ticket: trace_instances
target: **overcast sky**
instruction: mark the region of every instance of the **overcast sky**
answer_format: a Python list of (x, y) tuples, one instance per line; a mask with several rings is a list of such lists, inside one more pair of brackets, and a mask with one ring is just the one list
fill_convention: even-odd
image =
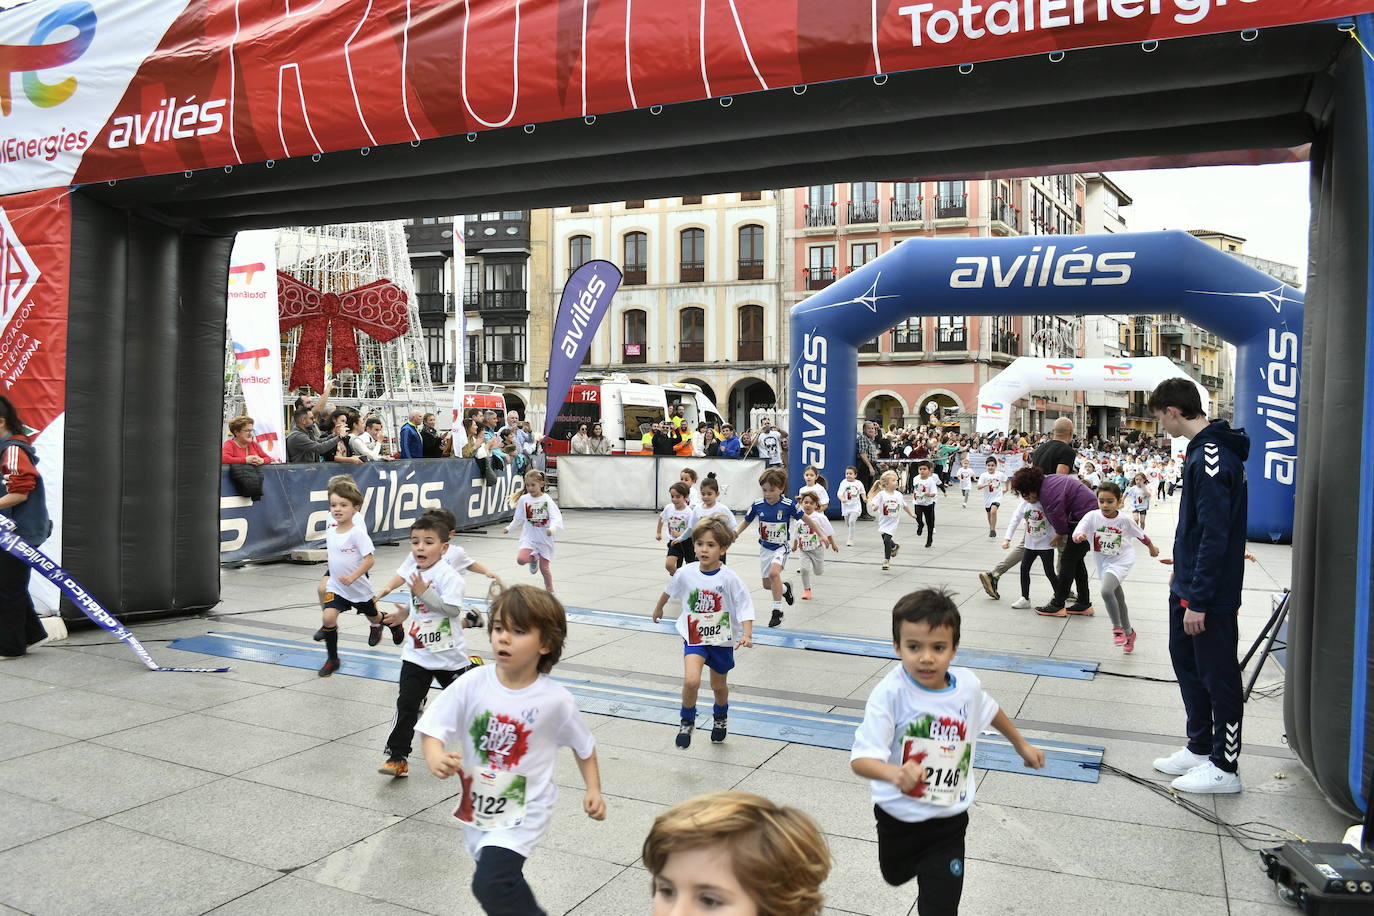
[(1309, 209), (1308, 196), (1308, 162), (1257, 166), (1225, 166), (1172, 170), (1109, 172), (1113, 181), (1134, 199), (1131, 206), (1121, 210), (1130, 231), (1144, 231), (1163, 229), (1210, 229), (1245, 237), (1244, 253), (1297, 266), (1301, 276), (1306, 277)]

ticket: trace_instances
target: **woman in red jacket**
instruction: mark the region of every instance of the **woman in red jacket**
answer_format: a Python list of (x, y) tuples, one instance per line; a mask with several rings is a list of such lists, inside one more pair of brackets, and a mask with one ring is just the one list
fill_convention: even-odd
[(240, 464), (261, 465), (271, 463), (273, 459), (256, 442), (254, 436), (254, 421), (251, 417), (241, 416), (229, 422), (229, 429), (231, 436), (222, 446), (221, 458), (222, 464)]

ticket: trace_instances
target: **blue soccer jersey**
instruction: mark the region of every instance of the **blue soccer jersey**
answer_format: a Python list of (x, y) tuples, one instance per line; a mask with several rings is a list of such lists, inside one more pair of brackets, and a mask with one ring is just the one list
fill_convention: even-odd
[(776, 503), (770, 503), (763, 499), (755, 501), (748, 510), (745, 517), (747, 523), (758, 520), (760, 542), (761, 546), (771, 549), (785, 548), (789, 542), (789, 534), (792, 522), (806, 517), (803, 509), (789, 498), (784, 496)]

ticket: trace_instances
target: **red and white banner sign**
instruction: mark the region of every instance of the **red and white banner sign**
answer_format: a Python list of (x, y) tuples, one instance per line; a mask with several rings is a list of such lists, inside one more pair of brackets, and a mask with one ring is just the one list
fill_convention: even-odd
[(1078, 48), (1326, 20), (1368, 11), (1368, 0), (980, 0), (701, 0), (679, 3), (614, 0), (318, 0), (35, 0), (0, 15), (0, 193), (309, 155), (841, 79)]
[[(46, 190), (0, 199), (0, 392), (14, 403), (23, 422), (37, 431), (32, 439), (45, 485), (49, 515), (53, 523), (53, 533), (42, 549), (55, 560), (61, 557), (62, 482), (65, 429), (65, 401), (71, 218), (68, 193), (61, 190)], [(31, 589), (39, 610), (54, 611), (58, 603), (57, 587), (42, 577), (34, 577)]]
[(227, 327), (245, 403), (245, 413), (254, 419), (256, 441), (275, 461), (286, 462), (285, 431), (282, 421), (282, 372), (277, 288), (276, 230), (254, 230), (237, 233), (232, 251), (228, 279)]

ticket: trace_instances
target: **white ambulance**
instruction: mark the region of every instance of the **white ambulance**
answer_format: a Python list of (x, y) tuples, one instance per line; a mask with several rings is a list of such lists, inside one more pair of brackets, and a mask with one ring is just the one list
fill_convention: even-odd
[(685, 424), (694, 431), (699, 423), (704, 422), (717, 429), (723, 421), (719, 409), (694, 385), (657, 385), (632, 382), (628, 376), (619, 373), (604, 377), (577, 376), (544, 444), (549, 456), (569, 453), (570, 441), (584, 422), (590, 428), (600, 422), (605, 437), (611, 441), (613, 453), (640, 453), (642, 436), (656, 422), (667, 420), (671, 406), (682, 404)]

